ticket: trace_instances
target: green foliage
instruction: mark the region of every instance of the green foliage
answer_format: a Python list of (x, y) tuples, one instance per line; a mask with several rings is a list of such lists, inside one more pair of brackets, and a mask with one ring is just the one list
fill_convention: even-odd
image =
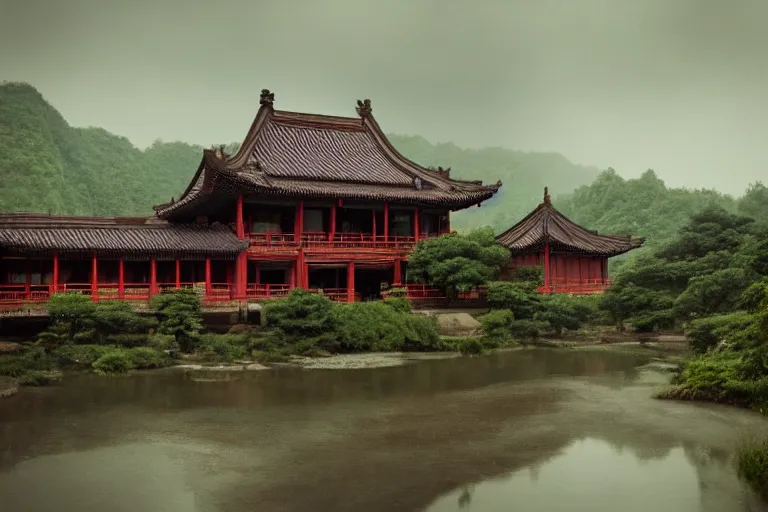
[(92, 365), (95, 372), (103, 375), (112, 374), (122, 374), (130, 372), (135, 366), (130, 353), (124, 350), (114, 349), (106, 352), (97, 359)]
[(534, 315), (534, 319), (546, 323), (555, 334), (560, 335), (563, 330), (577, 330), (589, 319), (593, 312), (593, 302), (589, 301), (585, 301), (580, 297), (575, 297), (559, 294), (542, 296), (539, 310)]
[(172, 363), (171, 359), (164, 353), (149, 347), (135, 347), (127, 350), (133, 367), (137, 369), (152, 369), (170, 366)]
[(754, 489), (759, 494), (768, 501), (768, 437), (761, 440), (757, 439), (746, 440), (740, 447), (737, 453), (737, 466), (739, 476), (748, 482)]
[(743, 334), (755, 327), (756, 319), (754, 315), (744, 312), (735, 312), (727, 314), (719, 315), (692, 320), (686, 330), (686, 335), (690, 341), (691, 347), (696, 351), (702, 353), (716, 346), (722, 341), (727, 342), (733, 342), (740, 339)]
[[(48, 311), (49, 316), (53, 324), (59, 324), (57, 331), (61, 336), (57, 338), (50, 337), (50, 341), (71, 341), (75, 339), (76, 334), (89, 326), (96, 309), (96, 305), (92, 302), (90, 297), (77, 293), (56, 293), (51, 296), (49, 301), (46, 306)], [(62, 329), (61, 326), (67, 326), (67, 329)]]
[(396, 311), (400, 313), (411, 313), (411, 305), (410, 301), (404, 298), (400, 297), (389, 297), (384, 299), (383, 303), (388, 306), (392, 308)]
[(101, 345), (82, 345), (69, 344), (59, 346), (52, 351), (53, 356), (57, 358), (60, 364), (65, 366), (70, 365), (77, 366), (77, 365), (90, 367), (95, 361), (108, 352), (116, 350), (117, 346)]
[(0, 375), (20, 379), (33, 372), (49, 372), (57, 369), (55, 359), (50, 356), (46, 350), (41, 347), (33, 347), (23, 351), (21, 355), (0, 355)]
[(532, 319), (540, 306), (541, 299), (541, 295), (535, 293), (535, 284), (528, 282), (511, 282), (501, 281), (499, 282), (492, 282), (487, 285), (486, 296), (489, 306), (493, 309), (507, 309), (512, 311), (516, 318), (525, 319)]
[(532, 287), (538, 287), (544, 285), (544, 272), (543, 266), (537, 265), (533, 266), (520, 266), (513, 269), (509, 280), (513, 281), (527, 283)]
[(205, 334), (200, 337), (200, 341), (197, 348), (198, 352), (212, 360), (228, 362), (245, 359), (248, 354), (247, 340), (245, 335), (237, 334)]
[(309, 293), (301, 289), (294, 289), (288, 297), (267, 302), (263, 308), (267, 327), (278, 329), (290, 337), (316, 337), (333, 329), (332, 312), (334, 305), (332, 301), (323, 295)]
[(691, 278), (688, 286), (675, 300), (673, 305), (676, 315), (680, 318), (687, 319), (731, 311), (738, 305), (742, 293), (750, 284), (745, 270), (740, 268), (727, 268), (729, 269), (717, 270), (708, 274)]
[(152, 297), (150, 305), (156, 312), (160, 320), (157, 331), (161, 334), (173, 335), (177, 344), (183, 351), (190, 352), (194, 349), (194, 345), (202, 328), (201, 305), (199, 297), (193, 290), (183, 289), (179, 290), (172, 290)]
[(509, 260), (509, 251), (495, 242), (493, 231), (489, 227), (472, 231), (468, 235), (448, 234), (435, 238), (429, 238), (418, 243), (409, 257), (408, 266), (408, 281), (425, 282), (444, 288), (451, 297), (459, 291), (468, 291), (477, 286), (483, 285), (497, 277), (500, 266)]
[(98, 303), (92, 316), (93, 323), (96, 333), (97, 342), (119, 344), (128, 346), (145, 344), (148, 340), (148, 332), (157, 326), (157, 321), (154, 317), (140, 315), (134, 309), (133, 305), (125, 301), (114, 300)]
[(483, 332), (486, 337), (496, 339), (507, 339), (512, 337), (511, 327), (515, 319), (514, 314), (509, 310), (493, 310), (488, 313), (478, 318), (482, 326)]
[(459, 352), (463, 355), (478, 355), (484, 352), (484, 345), (479, 339), (475, 338), (465, 338), (459, 342), (458, 347)]

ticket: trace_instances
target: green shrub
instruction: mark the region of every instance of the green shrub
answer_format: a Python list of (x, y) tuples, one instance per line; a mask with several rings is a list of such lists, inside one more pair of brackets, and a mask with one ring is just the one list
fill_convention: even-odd
[(96, 341), (100, 343), (109, 343), (130, 346), (145, 344), (148, 340), (148, 331), (157, 326), (157, 318), (138, 314), (134, 309), (133, 305), (125, 301), (116, 300), (98, 303), (92, 315), (93, 322), (96, 333)]
[(60, 382), (62, 378), (61, 372), (48, 370), (30, 370), (19, 377), (19, 383), (28, 386), (45, 386)]
[(57, 293), (52, 294), (46, 306), (51, 320), (53, 324), (63, 324), (68, 326), (68, 339), (73, 339), (78, 332), (91, 324), (93, 320), (93, 316), (96, 310), (96, 304), (92, 302), (90, 297), (77, 293)]
[(459, 342), (458, 347), (459, 352), (464, 355), (475, 355), (483, 353), (484, 349), (483, 343), (479, 339), (475, 338), (465, 338)]
[(445, 350), (444, 346), (441, 342), (436, 320), (432, 318), (421, 315), (414, 315), (407, 313), (405, 317), (406, 326), (404, 343), (401, 348), (406, 351), (412, 350), (417, 351), (428, 351)]
[(502, 309), (511, 310), (515, 317), (519, 319), (532, 319), (534, 315), (539, 309), (542, 296), (535, 292), (535, 284), (523, 282), (490, 282), (487, 288), (486, 295), (489, 306), (493, 309)]
[(732, 341), (738, 333), (742, 333), (746, 330), (752, 328), (755, 324), (756, 320), (756, 316), (743, 312), (729, 313), (731, 314), (719, 315), (697, 319), (690, 322), (686, 330), (686, 335), (690, 341), (690, 346), (696, 351), (702, 353), (714, 347), (721, 341)]
[(116, 350), (119, 347), (106, 345), (77, 345), (70, 344), (60, 346), (53, 350), (52, 355), (57, 358), (60, 364), (65, 365), (78, 365), (91, 367), (93, 363), (106, 353)]
[(172, 362), (166, 354), (149, 347), (136, 347), (127, 350), (133, 367), (137, 369), (149, 369), (168, 367)]
[(383, 303), (391, 307), (396, 311), (402, 313), (411, 313), (411, 304), (409, 300), (405, 298), (401, 297), (389, 297), (384, 299)]
[(209, 358), (220, 361), (231, 361), (239, 359), (244, 359), (248, 353), (246, 345), (246, 336), (239, 334), (205, 334), (200, 337), (197, 349), (199, 353)]
[(538, 320), (521, 319), (512, 321), (509, 326), (510, 332), (515, 339), (524, 340), (537, 340), (541, 335), (543, 333), (549, 329), (549, 325), (545, 322)]
[(507, 339), (512, 337), (511, 326), (515, 319), (513, 313), (508, 310), (494, 310), (478, 318), (482, 325), (483, 331), (486, 337), (502, 340)]
[(739, 476), (748, 482), (764, 499), (768, 500), (768, 438), (761, 440), (752, 440), (744, 442), (737, 452), (737, 466)]
[(15, 354), (11, 355), (0, 355), (0, 375), (15, 378), (23, 378), (24, 375), (30, 372), (35, 372), (56, 371), (57, 367), (55, 359), (50, 356), (46, 350), (41, 347), (33, 347), (23, 351), (20, 355)]
[(544, 285), (544, 270), (543, 265), (535, 265), (533, 266), (518, 266), (513, 269), (510, 278), (511, 280), (519, 282), (527, 283), (527, 286), (536, 287)]
[(264, 307), (264, 314), (267, 327), (279, 329), (289, 337), (313, 337), (333, 329), (331, 317), (334, 307), (334, 303), (324, 296), (307, 292), (301, 289), (294, 289), (288, 297), (267, 302)]
[(131, 354), (127, 351), (120, 349), (112, 349), (99, 357), (92, 365), (95, 372), (101, 374), (120, 374), (127, 373), (134, 368), (133, 360)]
[(157, 313), (160, 320), (158, 327), (159, 334), (173, 335), (177, 345), (182, 350), (188, 352), (192, 351), (199, 337), (199, 333), (202, 328), (202, 310), (199, 295), (193, 290), (187, 289), (171, 290), (151, 298), (151, 306)]

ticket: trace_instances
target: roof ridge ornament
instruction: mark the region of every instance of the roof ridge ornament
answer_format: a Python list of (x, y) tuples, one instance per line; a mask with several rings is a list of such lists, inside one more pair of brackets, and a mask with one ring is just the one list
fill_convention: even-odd
[(361, 118), (365, 118), (370, 117), (372, 113), (371, 100), (369, 99), (365, 99), (363, 100), (357, 100), (357, 105), (356, 110), (358, 114)]
[(260, 96), (260, 105), (265, 106), (272, 107), (274, 103), (275, 95), (267, 89), (262, 89)]
[(546, 206), (551, 206), (551, 200), (547, 186), (545, 186), (544, 189), (544, 197), (543, 204), (548, 205)]

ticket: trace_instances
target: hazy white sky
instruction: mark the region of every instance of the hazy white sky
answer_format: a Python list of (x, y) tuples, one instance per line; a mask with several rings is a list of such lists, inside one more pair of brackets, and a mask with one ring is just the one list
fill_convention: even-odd
[(387, 132), (421, 135), (432, 141), (452, 141), (464, 147), (502, 146), (522, 150), (559, 151), (574, 162), (613, 168), (628, 177), (653, 167), (670, 186), (711, 187), (738, 194), (753, 180), (768, 181), (768, 155), (764, 142), (768, 133), (768, 0), (261, 0), (0, 0), (0, 80), (26, 81), (37, 87), (73, 126), (101, 126), (145, 146), (157, 138), (204, 144), (242, 139), (258, 107), (259, 90), (266, 87), (276, 93), (276, 108), (353, 116), (355, 99), (371, 98), (375, 115)]

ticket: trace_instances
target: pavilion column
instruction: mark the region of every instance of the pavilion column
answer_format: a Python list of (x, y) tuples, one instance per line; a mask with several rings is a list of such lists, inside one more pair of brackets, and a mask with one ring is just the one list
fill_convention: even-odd
[(607, 282), (608, 278), (607, 263), (608, 263), (607, 258), (602, 258), (601, 261), (601, 275), (602, 283), (604, 286)]
[(372, 238), (373, 246), (375, 249), (376, 245), (377, 226), (376, 217), (376, 210), (372, 210)]
[(347, 302), (352, 304), (355, 300), (355, 265), (354, 261), (349, 261), (347, 268)]
[(331, 207), (330, 213), (329, 228), (329, 242), (332, 247), (335, 237), (336, 230), (337, 212), (337, 206), (335, 202)]
[(551, 284), (550, 273), (550, 253), (549, 244), (545, 244), (544, 249), (544, 285), (545, 289), (549, 294)]
[(244, 230), (243, 207), (243, 197), (241, 193), (237, 198), (236, 209), (236, 233), (237, 237), (241, 240), (245, 238)]
[(384, 220), (383, 233), (385, 242), (388, 242), (389, 236), (389, 203), (384, 201), (384, 212), (383, 216)]
[(451, 232), (450, 217), (450, 212), (449, 210), (445, 217), (446, 219), (446, 225), (444, 229), (445, 233), (449, 233)]
[(150, 284), (149, 293), (150, 297), (157, 293), (157, 269), (156, 260), (153, 256), (150, 260)]
[(210, 257), (206, 257), (205, 262), (205, 293), (208, 297), (211, 293), (212, 288), (211, 283), (211, 261)]
[(298, 264), (298, 260), (294, 260), (293, 265), (290, 270), (289, 273), (289, 289), (294, 289), (296, 285), (296, 275)]
[(420, 236), (420, 211), (417, 207), (414, 211), (414, 217), (413, 221), (414, 227), (414, 241), (418, 243)]
[(247, 288), (247, 254), (243, 252), (238, 255), (238, 256), (235, 262), (235, 276), (234, 299), (245, 299), (247, 294), (246, 292)]
[(59, 262), (58, 253), (54, 251), (53, 256), (53, 264), (52, 289), (52, 293), (58, 293), (59, 271)]
[(175, 261), (175, 286), (176, 290), (181, 288), (181, 280), (180, 259), (177, 258)]
[(25, 261), (25, 297), (27, 300), (31, 299), (31, 261), (28, 257)]
[(124, 299), (125, 295), (124, 263), (124, 259), (121, 257), (118, 262), (118, 299)]
[(304, 201), (300, 200), (297, 206), (295, 218), (294, 237), (295, 242), (298, 244), (301, 242), (303, 230), (304, 210)]
[(260, 286), (261, 282), (261, 273), (260, 264), (259, 262), (255, 262), (255, 284)]
[(401, 271), (401, 261), (399, 257), (394, 260), (394, 265), (393, 286), (402, 286)]
[(98, 301), (98, 269), (97, 256), (95, 251), (92, 256), (91, 282), (91, 296), (93, 301), (96, 302)]

